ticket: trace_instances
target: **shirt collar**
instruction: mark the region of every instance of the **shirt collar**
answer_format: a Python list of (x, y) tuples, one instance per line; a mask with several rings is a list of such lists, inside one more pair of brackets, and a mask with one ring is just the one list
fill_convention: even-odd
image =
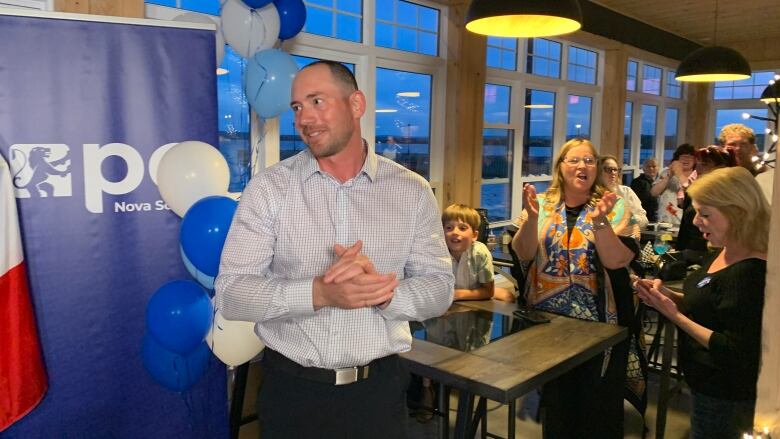
[[(300, 177), (302, 182), (307, 180), (316, 173), (324, 173), (320, 168), (316, 158), (311, 154), (310, 150), (307, 148), (300, 153), (301, 166), (300, 171)], [(376, 177), (378, 165), (378, 159), (376, 153), (370, 148), (369, 148), (366, 140), (362, 139), (364, 147), (367, 153), (363, 166), (356, 176), (356, 177), (363, 173), (373, 182)]]

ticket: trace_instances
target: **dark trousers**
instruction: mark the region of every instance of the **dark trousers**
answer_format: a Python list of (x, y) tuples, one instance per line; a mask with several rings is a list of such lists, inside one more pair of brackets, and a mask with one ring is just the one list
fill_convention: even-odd
[(743, 433), (752, 433), (755, 404), (755, 400), (743, 400), (737, 401), (708, 396), (694, 391), (692, 395), (691, 430), (690, 439), (739, 439), (743, 437)]
[(367, 379), (340, 386), (318, 382), (295, 376), (271, 365), (263, 359), (263, 380), (258, 397), (258, 414), (262, 439), (319, 438), (393, 438), (404, 439), (408, 437), (408, 417), (406, 405), (406, 391), (409, 381), (409, 374), (397, 354), (380, 360)]
[(542, 395), (542, 413), (543, 435), (544, 439), (573, 439), (580, 438), (619, 439), (623, 438), (623, 400), (627, 363), (628, 345), (625, 341), (613, 347), (609, 364), (605, 376), (601, 377), (603, 354), (592, 359), (543, 386)]

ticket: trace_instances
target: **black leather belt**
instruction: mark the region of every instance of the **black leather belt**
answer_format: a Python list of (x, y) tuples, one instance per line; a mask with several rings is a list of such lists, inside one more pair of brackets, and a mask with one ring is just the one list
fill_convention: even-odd
[(395, 357), (394, 355), (374, 360), (367, 365), (335, 369), (326, 369), (314, 367), (304, 367), (293, 361), (281, 354), (266, 347), (264, 351), (263, 365), (297, 377), (313, 381), (336, 385), (344, 385), (367, 379), (378, 372), (378, 368), (383, 360)]

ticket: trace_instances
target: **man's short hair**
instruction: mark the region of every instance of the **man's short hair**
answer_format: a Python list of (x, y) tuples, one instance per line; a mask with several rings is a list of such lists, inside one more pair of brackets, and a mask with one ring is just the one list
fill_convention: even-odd
[(442, 214), (442, 223), (443, 225), (451, 221), (462, 221), (466, 223), (471, 227), (473, 232), (478, 232), (480, 223), (481, 221), (479, 213), (472, 207), (463, 204), (459, 204), (452, 204), (445, 209)]
[(673, 161), (678, 160), (682, 155), (686, 155), (695, 156), (695, 148), (692, 144), (684, 143), (679, 145), (675, 151), (673, 155)]
[(358, 86), (355, 78), (352, 72), (345, 66), (339, 62), (328, 60), (319, 60), (303, 67), (301, 71), (318, 65), (322, 65), (327, 67), (338, 84), (349, 94), (358, 90)]
[(718, 140), (721, 145), (725, 145), (728, 136), (733, 135), (738, 135), (748, 140), (750, 144), (755, 144), (756, 140), (755, 134), (753, 130), (744, 124), (735, 123), (724, 125), (719, 134)]

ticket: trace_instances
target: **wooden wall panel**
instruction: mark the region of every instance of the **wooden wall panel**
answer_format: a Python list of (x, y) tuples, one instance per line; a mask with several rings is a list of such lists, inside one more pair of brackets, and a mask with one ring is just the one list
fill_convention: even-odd
[(113, 16), (118, 16), (136, 18), (144, 18), (144, 0), (55, 0), (55, 10), (59, 12), (64, 12)]

